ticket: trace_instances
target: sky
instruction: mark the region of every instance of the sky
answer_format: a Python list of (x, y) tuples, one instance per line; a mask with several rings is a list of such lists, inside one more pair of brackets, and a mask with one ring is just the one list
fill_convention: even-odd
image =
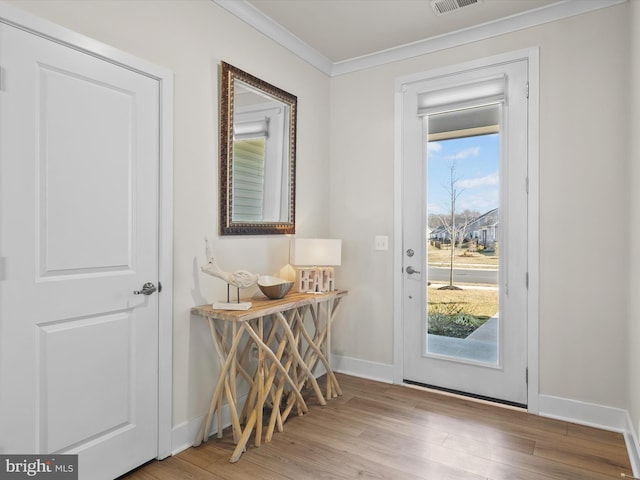
[(456, 212), (461, 212), (466, 209), (475, 210), (482, 214), (499, 206), (499, 134), (486, 135), (433, 142), (428, 142), (427, 165), (427, 186), (428, 190), (427, 207), (428, 213), (441, 214), (450, 213), (451, 197), (449, 191), (449, 187), (451, 176), (451, 164), (455, 165), (456, 188), (459, 194), (456, 204)]

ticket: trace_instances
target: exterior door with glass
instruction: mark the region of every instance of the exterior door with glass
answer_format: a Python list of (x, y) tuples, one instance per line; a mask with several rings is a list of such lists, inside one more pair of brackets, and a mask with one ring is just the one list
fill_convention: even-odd
[(405, 382), (422, 384), (526, 406), (527, 400), (527, 175), (528, 64), (526, 59), (476, 68), (437, 72), (405, 86), (402, 105), (403, 191), (403, 321), (404, 349), (403, 374)]

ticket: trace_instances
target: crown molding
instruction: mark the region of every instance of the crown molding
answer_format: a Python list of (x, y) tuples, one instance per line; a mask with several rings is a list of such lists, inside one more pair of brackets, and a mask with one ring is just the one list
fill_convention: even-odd
[(327, 75), (336, 76), (382, 65), (478, 41), (555, 21), (623, 3), (629, 0), (565, 0), (533, 10), (439, 36), (433, 37), (370, 54), (341, 61), (335, 63), (274, 21), (252, 5), (246, 0), (212, 0), (217, 4)]
[(332, 61), (323, 55), (256, 8), (251, 4), (245, 0), (212, 0), (218, 5), (237, 17), (266, 36), (287, 49), (319, 70), (327, 75), (332, 76)]

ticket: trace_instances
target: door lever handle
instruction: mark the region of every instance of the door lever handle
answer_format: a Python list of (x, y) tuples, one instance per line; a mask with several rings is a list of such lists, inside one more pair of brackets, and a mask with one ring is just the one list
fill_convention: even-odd
[(419, 275), (420, 271), (416, 270), (413, 266), (407, 266), (406, 268), (406, 272), (409, 274), (413, 274), (418, 273)]
[(156, 291), (157, 290), (156, 286), (153, 283), (149, 282), (143, 285), (142, 289), (138, 291), (133, 291), (134, 295), (139, 295), (141, 294), (146, 295), (150, 295)]

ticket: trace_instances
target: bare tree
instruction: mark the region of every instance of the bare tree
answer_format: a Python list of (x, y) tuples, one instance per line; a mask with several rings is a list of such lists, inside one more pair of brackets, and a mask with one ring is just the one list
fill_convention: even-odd
[(460, 222), (456, 222), (456, 203), (458, 198), (464, 190), (458, 189), (458, 182), (462, 179), (456, 175), (456, 163), (452, 162), (450, 168), (450, 174), (449, 183), (443, 186), (449, 194), (450, 204), (450, 211), (448, 216), (440, 216), (441, 223), (449, 237), (451, 242), (450, 246), (449, 285), (441, 288), (450, 289), (459, 289), (453, 285), (453, 274), (454, 252), (458, 237), (461, 245), (464, 239), (470, 220), (467, 216)]
[(462, 247), (467, 235), (469, 227), (474, 220), (480, 215), (476, 212), (465, 209), (462, 213), (457, 215), (457, 227), (458, 247), (462, 249)]

